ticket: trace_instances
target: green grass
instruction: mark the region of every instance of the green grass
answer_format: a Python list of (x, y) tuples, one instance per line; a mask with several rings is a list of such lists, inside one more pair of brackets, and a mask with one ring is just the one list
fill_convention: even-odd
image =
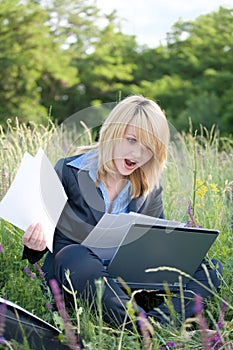
[[(233, 349), (233, 292), (233, 281), (232, 277), (233, 263), (233, 257), (232, 253), (233, 243), (231, 226), (233, 210), (232, 198), (233, 176), (232, 168), (233, 152), (233, 142), (231, 138), (222, 137), (213, 129), (209, 131), (203, 129), (198, 136), (194, 133), (182, 134), (171, 143), (168, 162), (163, 181), (164, 193), (165, 213), (167, 218), (185, 221), (189, 219), (187, 214), (188, 202), (191, 201), (195, 218), (198, 224), (208, 228), (214, 228), (220, 230), (220, 235), (209, 252), (209, 256), (219, 259), (223, 263), (224, 273), (221, 291), (209, 302), (205, 314), (206, 320), (211, 327), (216, 328), (216, 324), (220, 311), (222, 298), (226, 298), (227, 304), (225, 319), (225, 324), (221, 332), (225, 345), (222, 349)], [(48, 293), (47, 298), (41, 294), (41, 279), (37, 269), (26, 261), (21, 259), (22, 254), (21, 231), (5, 221), (0, 220), (1, 237), (0, 242), (4, 250), (0, 254), (0, 286), (1, 296), (12, 301), (45, 320), (57, 326), (64, 332), (60, 317), (48, 308), (47, 304), (52, 302), (52, 296)], [(0, 145), (1, 149), (0, 160), (1, 167), (0, 190), (0, 198), (3, 197), (13, 179), (25, 151), (35, 155), (39, 147), (43, 148), (53, 164), (61, 157), (75, 152), (77, 136), (74, 131), (68, 131), (49, 122), (47, 126), (33, 124), (29, 125), (21, 124), (17, 121), (8, 123), (8, 130), (0, 130)], [(122, 329), (116, 330), (103, 323), (100, 302), (95, 316), (89, 310), (77, 300), (77, 309), (69, 310), (72, 326), (77, 330), (80, 326), (86, 349), (148, 349), (146, 342), (141, 341), (137, 332), (129, 333)], [(180, 327), (176, 328), (171, 324), (163, 327), (153, 322), (152, 338), (144, 337), (150, 341), (153, 349), (159, 349), (167, 343), (172, 341), (178, 344), (183, 344), (181, 349), (204, 349), (202, 338), (197, 326), (194, 321), (192, 329), (197, 330), (192, 336), (187, 323)], [(89, 134), (82, 138), (78, 138), (78, 144), (90, 141)], [(36, 278), (29, 277), (25, 270), (26, 266), (35, 274)], [(128, 309), (134, 321), (135, 317), (131, 304)], [(19, 345), (10, 344), (9, 348), (20, 349)], [(101, 298), (101, 289), (97, 294)]]

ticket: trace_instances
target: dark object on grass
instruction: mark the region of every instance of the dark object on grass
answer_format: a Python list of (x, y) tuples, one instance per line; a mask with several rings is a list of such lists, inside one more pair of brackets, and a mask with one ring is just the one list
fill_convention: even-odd
[(59, 341), (59, 336), (61, 333), (58, 329), (34, 315), (17, 305), (0, 297), (0, 310), (1, 336), (2, 340), (11, 341), (15, 341), (19, 343), (23, 344), (25, 339), (26, 339), (31, 349), (36, 350), (53, 350), (70, 350), (69, 346), (64, 344)]

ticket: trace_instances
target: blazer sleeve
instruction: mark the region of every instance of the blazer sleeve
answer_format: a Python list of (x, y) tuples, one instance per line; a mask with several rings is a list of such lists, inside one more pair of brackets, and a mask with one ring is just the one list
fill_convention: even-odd
[(24, 246), (22, 257), (23, 260), (26, 259), (32, 264), (33, 264), (40, 260), (48, 250), (46, 247), (46, 249), (42, 251), (38, 251), (31, 249), (26, 246)]

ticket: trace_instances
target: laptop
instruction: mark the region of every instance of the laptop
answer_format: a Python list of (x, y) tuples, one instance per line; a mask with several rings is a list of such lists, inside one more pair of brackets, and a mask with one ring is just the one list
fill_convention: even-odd
[[(179, 289), (181, 283), (184, 290), (186, 288), (187, 283), (192, 275), (193, 275), (219, 234), (219, 231), (215, 230), (201, 228), (179, 227), (153, 226), (133, 223), (126, 235), (110, 260), (105, 262), (109, 275), (115, 279), (119, 277), (124, 280), (128, 287), (135, 289), (164, 290), (165, 282), (171, 290), (175, 290)], [(147, 269), (158, 269), (154, 272), (148, 272)], [(174, 268), (182, 271), (184, 275), (174, 270)], [(180, 282), (179, 275), (183, 276)], [(161, 267), (167, 267), (165, 270)]]

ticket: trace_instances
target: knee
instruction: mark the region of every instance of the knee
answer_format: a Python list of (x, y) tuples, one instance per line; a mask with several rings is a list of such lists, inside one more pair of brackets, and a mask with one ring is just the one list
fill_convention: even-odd
[(197, 279), (205, 285), (212, 289), (213, 287), (218, 291), (220, 286), (222, 273), (222, 266), (220, 262), (216, 259), (213, 259), (209, 261), (203, 261), (201, 265), (200, 264), (200, 269), (197, 270), (197, 274), (196, 275)]
[[(212, 261), (203, 261), (195, 273), (193, 277), (203, 285), (211, 289), (214, 287), (218, 291), (221, 283), (222, 267), (221, 263), (218, 260), (214, 259), (210, 260)], [(190, 281), (190, 285), (193, 287), (188, 289), (190, 289), (195, 288), (195, 293), (199, 294), (198, 293), (203, 288), (194, 282)], [(207, 291), (206, 292), (208, 295)]]
[(68, 271), (69, 269), (71, 282), (76, 281), (77, 284), (77, 280), (82, 281), (93, 280), (99, 278), (103, 275), (104, 268), (101, 261), (91, 250), (84, 246), (77, 244), (72, 244), (60, 250), (55, 256), (53, 265), (52, 269), (52, 273), (58, 281), (60, 281), (64, 284), (66, 284), (66, 271)]
[(77, 270), (82, 271), (87, 271), (92, 269), (95, 270), (94, 267), (96, 268), (100, 265), (102, 269), (102, 263), (100, 259), (88, 248), (84, 246), (77, 244), (73, 244), (68, 246), (67, 246), (62, 249), (57, 253), (55, 257), (54, 262), (56, 266), (62, 267), (62, 269), (69, 269), (71, 273)]
[(223, 269), (222, 265), (220, 261), (214, 258), (211, 260), (211, 261), (214, 266), (214, 267), (219, 274), (222, 275)]
[(211, 260), (210, 269), (208, 269), (209, 275), (210, 275), (210, 279), (212, 283), (218, 291), (221, 283), (221, 279), (223, 271), (223, 269), (222, 264), (215, 258)]
[(61, 249), (56, 255), (54, 259), (54, 263), (57, 264), (61, 265), (65, 268), (72, 267), (73, 265), (77, 267), (77, 264), (84, 263), (88, 258), (90, 254), (90, 251), (84, 246), (77, 244), (71, 244)]

